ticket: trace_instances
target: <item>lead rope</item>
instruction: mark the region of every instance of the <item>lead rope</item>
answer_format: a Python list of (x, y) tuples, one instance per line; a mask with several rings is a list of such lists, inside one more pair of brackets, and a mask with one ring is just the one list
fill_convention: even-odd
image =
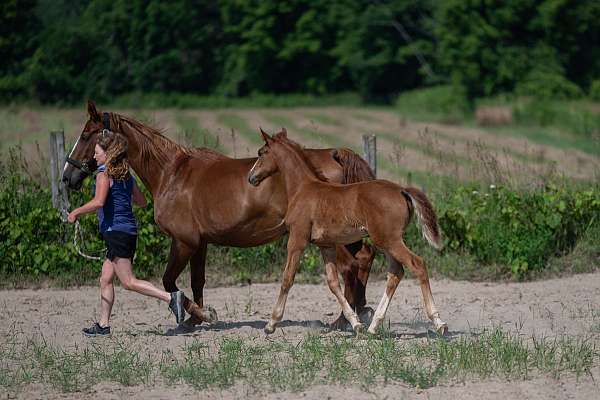
[[(77, 219), (75, 222), (75, 230), (73, 240), (73, 244), (78, 254), (83, 257), (87, 259), (94, 260), (102, 260), (102, 257), (93, 256), (85, 254), (82, 250), (78, 242), (78, 237), (81, 242), (83, 241), (83, 237), (80, 224)], [(69, 213), (64, 207), (62, 210), (62, 218), (63, 222), (67, 222), (67, 217)], [(106, 248), (101, 251), (106, 252)]]

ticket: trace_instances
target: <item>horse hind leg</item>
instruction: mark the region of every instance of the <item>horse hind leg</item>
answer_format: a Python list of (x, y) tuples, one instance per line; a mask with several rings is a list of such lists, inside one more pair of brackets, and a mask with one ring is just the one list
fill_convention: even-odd
[(413, 253), (402, 243), (389, 251), (393, 257), (404, 265), (409, 268), (419, 282), (421, 288), (426, 314), (433, 324), (437, 333), (444, 336), (448, 331), (448, 327), (447, 323), (441, 320), (439, 312), (435, 304), (431, 290), (429, 281), (427, 268), (423, 258)]
[(336, 252), (335, 248), (329, 248), (325, 249), (321, 249), (322, 254), (326, 265), (325, 265), (327, 277), (327, 282), (330, 289), (336, 298), (342, 310), (343, 315), (350, 324), (355, 332), (358, 333), (364, 330), (364, 325), (359, 320), (357, 315), (347, 300), (342, 291), (338, 276), (338, 270), (335, 262), (336, 260)]
[(389, 305), (398, 285), (404, 276), (404, 270), (402, 265), (398, 261), (388, 254), (388, 259), (389, 265), (388, 269), (386, 286), (379, 304), (373, 316), (373, 318), (369, 327), (368, 332), (374, 335), (381, 324), (387, 312)]

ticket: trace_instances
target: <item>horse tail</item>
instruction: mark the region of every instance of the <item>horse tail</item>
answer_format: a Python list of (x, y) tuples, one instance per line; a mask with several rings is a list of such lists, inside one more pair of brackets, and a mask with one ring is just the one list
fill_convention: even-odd
[(421, 229), (423, 236), (430, 245), (438, 250), (441, 250), (443, 246), (441, 235), (441, 231), (437, 219), (436, 214), (430, 201), (422, 191), (413, 187), (408, 187), (406, 188), (402, 188), (402, 192), (409, 201), (416, 213), (418, 223)]
[(375, 176), (373, 172), (366, 161), (353, 151), (347, 148), (338, 148), (333, 151), (333, 158), (342, 166), (343, 172), (343, 180), (341, 183), (346, 184), (374, 180)]

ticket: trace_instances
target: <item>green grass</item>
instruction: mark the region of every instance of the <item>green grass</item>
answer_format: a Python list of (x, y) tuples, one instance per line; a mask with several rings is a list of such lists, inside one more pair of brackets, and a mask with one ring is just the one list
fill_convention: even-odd
[(188, 341), (179, 353), (167, 350), (160, 354), (127, 345), (118, 338), (101, 346), (92, 344), (70, 350), (64, 350), (38, 339), (19, 342), (12, 338), (0, 342), (0, 387), (17, 394), (25, 385), (40, 383), (64, 392), (84, 391), (101, 382), (111, 382), (126, 386), (144, 385), (165, 382), (169, 384), (185, 383), (199, 391), (224, 389), (241, 384), (259, 392), (301, 391), (316, 385), (355, 385), (367, 391), (373, 385), (403, 384), (422, 389), (449, 382), (491, 379), (525, 380), (540, 375), (549, 375), (558, 380), (565, 374), (578, 377), (589, 373), (599, 359), (597, 343), (586, 338), (563, 336), (555, 338), (523, 337), (498, 328), (449, 339), (430, 337), (423, 341), (398, 339), (384, 330), (377, 336), (353, 337), (335, 334), (321, 335), (310, 333), (300, 340), (279, 340), (259, 341), (255, 339), (223, 338), (211, 343), (197, 338)]

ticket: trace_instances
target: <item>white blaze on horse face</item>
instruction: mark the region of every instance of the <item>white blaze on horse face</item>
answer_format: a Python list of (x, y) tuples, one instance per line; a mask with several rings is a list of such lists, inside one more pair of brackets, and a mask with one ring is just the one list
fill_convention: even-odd
[[(68, 158), (72, 158), (71, 157), (77, 146), (80, 139), (80, 137), (79, 137), (73, 147), (70, 153), (69, 154)], [(68, 165), (69, 164), (65, 161), (64, 167), (63, 170), (63, 175), (65, 171)]]
[(249, 175), (251, 178), (254, 174), (254, 170), (259, 162), (260, 160), (260, 158), (258, 158), (255, 162), (251, 169), (249, 173)]

